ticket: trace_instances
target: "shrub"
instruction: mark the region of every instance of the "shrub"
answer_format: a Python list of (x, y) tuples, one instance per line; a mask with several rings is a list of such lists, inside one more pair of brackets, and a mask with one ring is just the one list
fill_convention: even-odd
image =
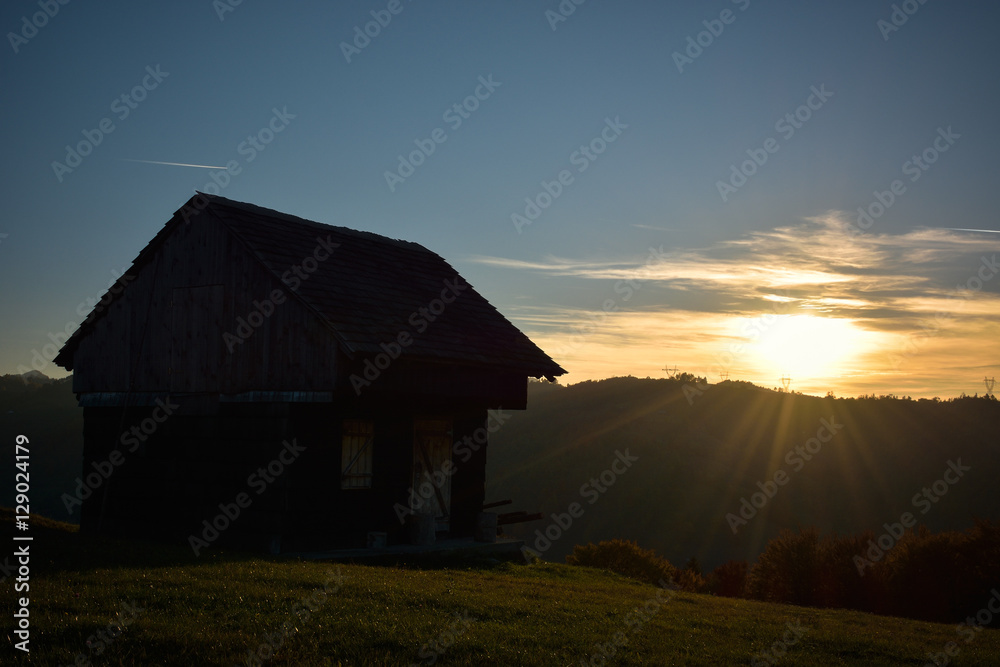
[(602, 541), (597, 544), (576, 545), (572, 554), (566, 557), (566, 562), (571, 565), (584, 566), (605, 569), (641, 581), (654, 584), (664, 581), (679, 586), (684, 590), (698, 592), (698, 587), (704, 584), (704, 579), (690, 570), (680, 571), (667, 560), (656, 555), (654, 551), (642, 548), (634, 541), (615, 539), (608, 541)]
[(720, 596), (738, 598), (746, 597), (746, 585), (749, 566), (747, 562), (731, 560), (717, 567), (711, 574), (709, 578), (709, 590), (714, 594)]
[(769, 541), (755, 564), (750, 568), (747, 585), (751, 597), (760, 600), (801, 605), (816, 605), (818, 600), (818, 588), (819, 534), (815, 528), (806, 528), (797, 533), (783, 529), (779, 536)]
[(959, 620), (981, 608), (990, 590), (1000, 578), (1000, 524), (977, 520), (975, 527), (966, 532), (953, 531), (934, 534), (922, 525), (915, 533), (907, 533), (887, 555), (885, 564), (886, 582), (894, 613), (924, 620), (945, 622)]
[(885, 588), (885, 567), (883, 563), (873, 563), (865, 568), (863, 577), (853, 559), (857, 556), (864, 557), (869, 547), (869, 540), (875, 540), (875, 535), (871, 530), (857, 535), (838, 536), (834, 534), (821, 540), (819, 547), (817, 605), (824, 607), (849, 608), (884, 613), (888, 613)]
[(676, 586), (684, 591), (696, 593), (708, 593), (708, 581), (702, 574), (695, 570), (691, 569), (685, 569), (683, 570), (678, 570), (676, 575), (673, 581)]
[[(967, 532), (952, 531), (933, 534), (925, 526), (906, 533), (876, 561), (867, 563), (862, 577), (855, 564), (856, 557), (867, 559), (876, 537), (871, 531), (857, 535), (820, 537), (816, 528), (801, 529), (798, 533), (786, 530), (770, 541), (747, 575), (745, 594), (759, 600), (823, 607), (840, 607), (940, 622), (958, 621), (982, 608), (1000, 575), (1000, 524), (981, 520)], [(721, 591), (723, 581), (738, 581), (738, 566), (727, 564), (713, 572), (713, 585)], [(726, 590), (731, 593), (738, 585), (733, 582)]]

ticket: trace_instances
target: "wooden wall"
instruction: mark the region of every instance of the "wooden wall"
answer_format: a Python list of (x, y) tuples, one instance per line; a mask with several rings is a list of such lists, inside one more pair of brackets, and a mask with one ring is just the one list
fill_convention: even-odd
[[(523, 410), (527, 388), (523, 373), (396, 360), (371, 387), (356, 395), (349, 380), (351, 372), (363, 372), (363, 355), (349, 365), (333, 334), (217, 220), (207, 213), (177, 226), (80, 343), (74, 358), (74, 391), (94, 407), (115, 402), (101, 393), (161, 395), (182, 406), (132, 453), (121, 442), (121, 435), (153, 414), (153, 408), (85, 407), (84, 477), (119, 448), (125, 461), (84, 503), (81, 516), (82, 530), (161, 537), (185, 541), (241, 492), (250, 493), (253, 503), (221, 540), (263, 550), (279, 535), (285, 550), (360, 546), (368, 530), (388, 531), (391, 542), (404, 542), (407, 534), (393, 507), (407, 504), (412, 479), (414, 418), (452, 417), (455, 441), (485, 425), (487, 406)], [(376, 423), (373, 488), (340, 490), (340, 422), (345, 418), (370, 418)], [(482, 446), (452, 477), (452, 533), (470, 536), (484, 499), (486, 447)], [(279, 456), (283, 441), (294, 439), (307, 450), (261, 495), (248, 488), (247, 477)], [(238, 335), (239, 318), (246, 318), (277, 289), (287, 298), (230, 352), (223, 334)], [(300, 400), (309, 392), (332, 392), (333, 402), (227, 402), (225, 397), (249, 392), (299, 392), (298, 399), (268, 398), (264, 401)]]
[[(330, 391), (334, 385), (339, 353), (333, 335), (310, 310), (295, 300), (289, 288), (269, 273), (221, 223), (204, 213), (168, 235), (153, 259), (142, 268), (82, 341), (74, 357), (74, 389), (75, 393), (137, 391), (238, 393), (246, 391)], [(247, 318), (255, 309), (254, 302), (268, 300), (274, 290), (282, 290), (287, 298), (252, 334), (230, 352), (222, 336), (226, 333), (237, 334), (238, 318)]]
[[(397, 503), (407, 506), (412, 476), (414, 419), (431, 415), (377, 408), (346, 411), (331, 404), (220, 404), (215, 414), (178, 414), (165, 420), (139, 449), (128, 453), (120, 442), (120, 435), (152, 414), (150, 408), (85, 408), (84, 472), (92, 470), (92, 462), (107, 460), (112, 449), (120, 448), (125, 461), (84, 504), (80, 524), (83, 531), (161, 538), (186, 543), (190, 534), (202, 535), (203, 523), (219, 514), (219, 503), (232, 503), (240, 492), (247, 493), (253, 502), (214, 545), (229, 545), (266, 551), (276, 537), (280, 537), (283, 552), (364, 546), (367, 531), (389, 532), (390, 543), (406, 543), (409, 534), (393, 509)], [(375, 424), (373, 486), (369, 489), (340, 490), (340, 423), (343, 418), (371, 418)], [(471, 536), (484, 499), (486, 450), (484, 445), (466, 463), (455, 457), (456, 471), (452, 478), (451, 535)], [(262, 494), (247, 478), (279, 456), (285, 439), (306, 448)], [(485, 410), (452, 414), (455, 441), (485, 425)]]

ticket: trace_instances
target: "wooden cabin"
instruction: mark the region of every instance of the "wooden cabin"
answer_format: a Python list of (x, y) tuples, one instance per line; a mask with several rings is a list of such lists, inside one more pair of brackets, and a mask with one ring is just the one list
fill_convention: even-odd
[(73, 373), (73, 387), (85, 414), (83, 480), (90, 491), (80, 508), (83, 532), (161, 537), (207, 546), (225, 543), (261, 550), (295, 551), (364, 545), (369, 534), (387, 533), (389, 544), (406, 542), (413, 517), (431, 515), (438, 536), (471, 536), (484, 503), (487, 440), (513, 410), (525, 409), (528, 377), (552, 378), (565, 372), (485, 300), (441, 257), (418, 244), (314, 222), (216, 196), (198, 194), (177, 211), (59, 352), (55, 362)]

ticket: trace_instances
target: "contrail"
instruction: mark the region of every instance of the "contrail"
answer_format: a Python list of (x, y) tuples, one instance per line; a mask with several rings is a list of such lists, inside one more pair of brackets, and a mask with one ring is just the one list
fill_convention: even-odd
[(971, 229), (959, 228), (945, 228), (954, 231), (978, 232), (987, 233), (1000, 233), (1000, 230)]
[(226, 167), (180, 163), (134, 159), (123, 158), (123, 160), (128, 161), (152, 164), (159, 164), (164, 165), (188, 167), (210, 169), (226, 169)]

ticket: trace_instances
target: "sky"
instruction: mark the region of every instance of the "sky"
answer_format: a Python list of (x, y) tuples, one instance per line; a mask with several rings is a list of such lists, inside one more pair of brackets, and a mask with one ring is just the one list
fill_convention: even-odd
[(569, 0), (467, 2), (394, 0), (278, 3), (243, 0), (96, 3), (16, 0), (0, 6), (0, 26), (6, 35), (0, 64), (3, 212), (0, 231), (0, 374), (39, 370), (55, 378), (67, 374), (52, 363), (58, 345), (173, 214), (197, 189), (315, 220), (418, 242), (439, 254), (568, 372), (562, 383), (625, 375), (661, 377), (672, 368), (717, 381), (726, 378), (815, 394), (945, 396), (984, 392), (984, 378), (1000, 375), (1000, 224), (995, 213), (1000, 160), (1000, 44), (994, 35), (1000, 9), (995, 2), (850, 0), (835, 3), (747, 0), (684, 2)]

